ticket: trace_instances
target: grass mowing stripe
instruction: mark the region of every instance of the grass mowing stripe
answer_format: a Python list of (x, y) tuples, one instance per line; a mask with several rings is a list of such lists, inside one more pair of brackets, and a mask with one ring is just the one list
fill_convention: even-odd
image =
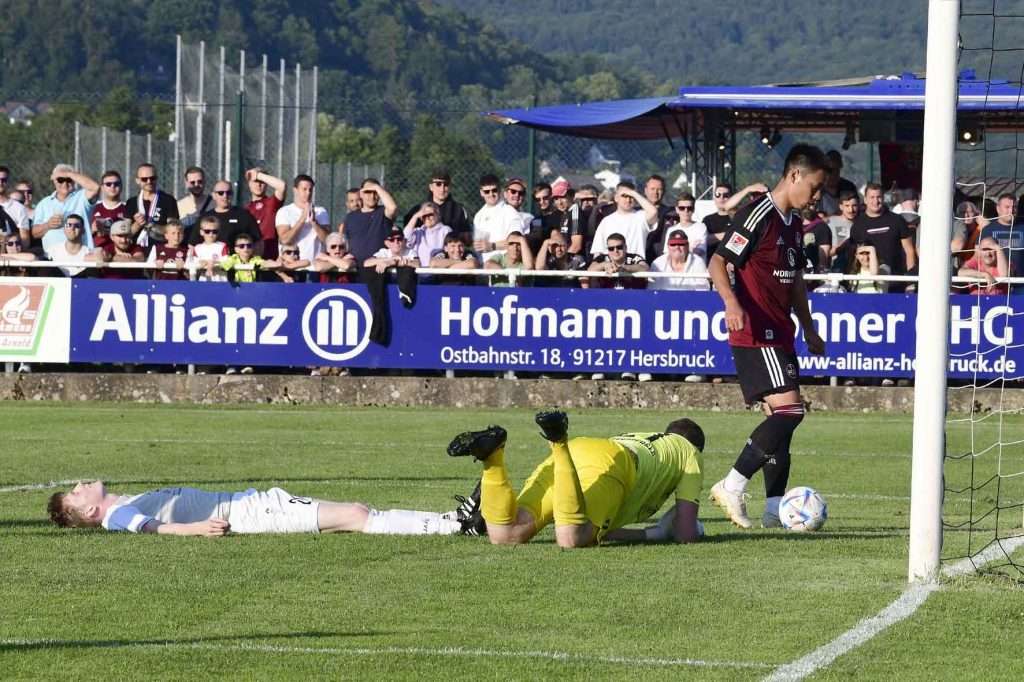
[[(459, 647), (426, 648), (422, 647), (367, 647), (349, 648), (327, 647), (291, 647), (276, 645), (244, 644), (233, 645), (169, 642), (100, 642), (95, 644), (96, 648), (111, 649), (194, 649), (210, 651), (256, 652), (267, 653), (367, 656), (398, 655), (417, 656), (445, 656), (491, 658), (529, 658), (588, 664), (597, 663), (630, 666), (665, 667), (694, 667), (748, 669), (763, 669), (773, 667), (767, 663), (694, 659), (611, 656), (591, 656), (567, 652), (470, 649)], [(20, 648), (58, 648), (69, 645), (80, 646), (83, 642), (72, 640), (43, 639), (39, 640), (19, 639), (0, 639), (0, 647)]]

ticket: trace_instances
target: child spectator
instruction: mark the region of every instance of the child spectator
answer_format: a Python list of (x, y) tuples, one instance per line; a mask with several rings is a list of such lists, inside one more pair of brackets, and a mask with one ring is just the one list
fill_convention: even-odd
[[(301, 259), (298, 246), (294, 244), (277, 244), (278, 249), (280, 268), (274, 272), (280, 281), (286, 283), (303, 283), (307, 281), (308, 277), (308, 273), (304, 270), (309, 264), (309, 260)], [(264, 244), (266, 249), (266, 240)]]
[[(65, 242), (56, 244), (50, 250), (49, 255), (51, 260), (59, 262), (84, 262), (94, 260), (93, 252), (83, 244), (85, 225), (85, 219), (77, 214), (71, 214), (65, 219), (64, 227)], [(74, 277), (80, 275), (87, 268), (81, 267), (57, 266), (66, 277)]]
[(318, 274), (317, 281), (324, 283), (348, 284), (355, 282), (358, 269), (358, 264), (354, 255), (349, 252), (347, 241), (340, 233), (330, 233), (325, 241), (325, 251), (318, 254), (315, 263)]
[[(121, 219), (112, 224), (110, 230), (111, 242), (98, 251), (98, 264), (114, 262), (119, 263), (142, 263), (145, 259), (145, 250), (136, 244), (131, 221), (127, 219)], [(101, 277), (105, 279), (140, 279), (144, 277), (143, 269), (111, 268), (102, 268)]]
[[(188, 274), (184, 271), (188, 256), (188, 247), (184, 243), (184, 228), (178, 220), (171, 219), (166, 223), (164, 230), (165, 241), (156, 243), (150, 251), (147, 262), (155, 265), (154, 279), (161, 280), (188, 280)], [(162, 269), (169, 263), (176, 266), (176, 271), (170, 271)]]
[(997, 283), (994, 278), (1004, 278), (1008, 276), (1008, 260), (1005, 253), (996, 240), (990, 237), (985, 237), (980, 240), (974, 256), (965, 262), (958, 272), (959, 277), (977, 277), (985, 280), (985, 284), (969, 284), (969, 293), (979, 295), (986, 295), (1007, 294), (1008, 286), (1005, 282)]
[[(848, 274), (855, 275), (887, 275), (891, 273), (887, 265), (879, 265), (874, 245), (861, 244), (856, 249), (854, 258), (848, 270)], [(851, 292), (868, 294), (887, 293), (890, 283), (882, 281), (860, 280), (848, 282)]]
[[(226, 274), (227, 280), (240, 283), (244, 282), (249, 283), (257, 281), (261, 270), (276, 270), (279, 266), (279, 262), (272, 260), (265, 260), (259, 256), (255, 255), (256, 242), (252, 236), (246, 233), (239, 233), (235, 236), (234, 249), (232, 254), (220, 260), (220, 267)], [(243, 265), (253, 266), (251, 269), (239, 269)]]
[(208, 215), (200, 218), (199, 229), (202, 241), (191, 247), (192, 258), (197, 262), (198, 267), (204, 270), (198, 277), (198, 281), (226, 281), (227, 279), (224, 274), (213, 271), (221, 260), (228, 255), (228, 246), (219, 239), (220, 221), (214, 216)]

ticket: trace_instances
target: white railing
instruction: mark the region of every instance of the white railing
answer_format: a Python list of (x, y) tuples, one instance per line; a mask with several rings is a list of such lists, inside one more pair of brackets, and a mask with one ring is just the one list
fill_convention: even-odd
[[(579, 279), (596, 278), (619, 279), (675, 279), (710, 280), (709, 274), (689, 274), (670, 272), (609, 273), (597, 271), (575, 270), (537, 270), (477, 268), (461, 269), (418, 267), (416, 273), (422, 275), (437, 275), (451, 277), (471, 276), (504, 277), (513, 285), (522, 277), (574, 278)], [(0, 271), (15, 268), (43, 269), (66, 268), (103, 270), (112, 269), (159, 271), (171, 273), (180, 272), (175, 263), (165, 263), (161, 269), (152, 263), (136, 262), (51, 261), (47, 260), (24, 261), (0, 256)], [(839, 273), (808, 273), (803, 275), (806, 281), (835, 283), (864, 281), (917, 283), (917, 275), (854, 275)], [(180, 271), (186, 273), (191, 281), (207, 270), (196, 262), (186, 263)], [(974, 277), (952, 276), (950, 284), (984, 284), (987, 280)], [(1024, 284), (1024, 277), (993, 278), (996, 283), (1013, 285)], [(321, 269), (313, 265), (291, 271), (315, 273), (336, 272), (334, 268)], [(250, 271), (256, 269), (253, 265), (238, 264), (231, 269), (239, 271)], [(214, 266), (215, 270), (223, 272), (219, 267)]]

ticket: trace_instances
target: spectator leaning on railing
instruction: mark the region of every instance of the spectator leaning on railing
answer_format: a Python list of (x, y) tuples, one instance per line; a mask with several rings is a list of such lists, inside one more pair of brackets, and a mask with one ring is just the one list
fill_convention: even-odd
[(21, 238), (23, 244), (30, 244), (30, 232), (31, 222), (28, 210), (25, 205), (25, 196), (23, 191), (21, 203), (13, 198), (11, 171), (8, 167), (0, 165), (0, 217), (0, 229), (6, 234), (17, 232)]
[[(185, 242), (185, 229), (178, 220), (171, 220), (165, 225), (164, 232), (165, 241), (154, 245), (150, 250), (147, 261), (153, 264), (157, 269), (153, 274), (154, 279), (163, 280), (188, 280), (188, 274), (185, 270), (189, 253), (189, 247)], [(174, 265), (176, 269), (172, 271), (163, 270), (165, 265)]]
[(966, 261), (963, 266), (959, 268), (958, 275), (962, 277), (975, 277), (985, 280), (984, 284), (970, 284), (968, 288), (969, 293), (981, 295), (1007, 294), (1009, 286), (1005, 283), (997, 283), (994, 279), (1007, 277), (1009, 272), (1008, 260), (1005, 253), (996, 240), (990, 237), (984, 237), (979, 242), (974, 256)]
[(983, 228), (988, 224), (988, 220), (982, 217), (976, 205), (970, 201), (963, 201), (957, 205), (954, 213), (953, 236), (951, 242), (951, 251), (956, 260), (956, 266), (960, 267), (968, 260), (972, 258)]
[[(75, 171), (72, 167), (65, 164), (58, 164), (54, 168), (50, 176), (55, 188), (54, 192), (40, 201), (35, 210), (34, 223), (31, 230), (33, 238), (41, 240), (43, 250), (48, 252), (52, 247), (64, 241), (63, 226), (65, 218), (73, 213), (90, 220), (92, 212), (92, 201), (99, 191), (99, 184), (91, 178)], [(93, 244), (91, 234), (87, 233), (85, 237), (85, 244), (91, 248)], [(80, 188), (75, 189), (76, 183)]]
[[(65, 241), (54, 245), (49, 252), (50, 259), (59, 262), (88, 262), (96, 260), (93, 252), (84, 243), (84, 237), (86, 229), (84, 217), (72, 213), (65, 220), (63, 227)], [(66, 277), (74, 277), (83, 273), (87, 269), (84, 267), (57, 266)]]
[[(853, 258), (848, 270), (848, 274), (855, 275), (869, 275), (874, 276), (891, 274), (888, 266), (878, 262), (877, 254), (875, 248), (868, 244), (861, 244), (856, 247)], [(886, 293), (889, 288), (889, 283), (884, 281), (864, 280), (848, 282), (850, 292), (867, 294)]]
[[(642, 255), (629, 252), (627, 242), (624, 236), (618, 233), (613, 233), (607, 237), (604, 247), (604, 253), (596, 255), (587, 270), (594, 272), (601, 272), (612, 274), (628, 275), (632, 273), (649, 271), (649, 267)], [(589, 278), (581, 282), (582, 286), (592, 288), (636, 289), (646, 289), (647, 283), (645, 278), (627, 277), (617, 278), (601, 277)]]
[(417, 268), (420, 264), (416, 252), (407, 245), (403, 231), (396, 227), (384, 238), (384, 246), (363, 262), (363, 267), (375, 269), (377, 273), (383, 273), (391, 267), (406, 267)]
[[(582, 270), (586, 268), (585, 258), (580, 254), (569, 254), (565, 238), (561, 233), (555, 232), (541, 246), (536, 257), (536, 263), (540, 269), (551, 271), (561, 271)], [(534, 286), (545, 287), (575, 287), (580, 286), (578, 277), (537, 277)]]
[[(313, 274), (304, 270), (310, 265), (309, 261), (300, 259), (298, 247), (290, 244), (278, 245), (278, 248), (280, 266), (274, 273), (282, 283), (303, 283)], [(322, 276), (328, 273), (321, 272), (316, 274)], [(324, 254), (318, 254), (318, 259), (324, 256)]]
[[(442, 253), (435, 255), (430, 262), (430, 268), (442, 268), (454, 270), (467, 270), (476, 269), (480, 267), (477, 257), (467, 249), (460, 236), (452, 232), (445, 237)], [(438, 284), (455, 285), (471, 285), (475, 283), (474, 278), (470, 276), (439, 276), (431, 281)]]
[(358, 271), (358, 263), (353, 255), (349, 252), (347, 242), (342, 234), (336, 233), (330, 233), (325, 240), (325, 251), (317, 255), (314, 265), (318, 273), (317, 281), (321, 283), (334, 283), (345, 284), (355, 282)]
[[(226, 257), (220, 261), (220, 267), (225, 273), (228, 281), (238, 283), (249, 283), (256, 282), (260, 277), (261, 271), (267, 271), (276, 270), (280, 264), (274, 260), (265, 260), (254, 252), (260, 240), (244, 232), (235, 233), (232, 254)], [(245, 269), (239, 268), (239, 266), (250, 266)]]
[[(507, 236), (505, 251), (492, 253), (484, 263), (484, 268), (491, 270), (511, 270), (528, 271), (534, 269), (534, 260), (532, 251), (527, 240), (520, 232), (514, 231)], [(512, 282), (507, 276), (490, 277), (490, 286), (497, 287), (507, 287), (512, 286)], [(516, 280), (516, 286), (523, 286), (527, 284), (521, 278)]]
[[(709, 291), (711, 286), (705, 276), (708, 272), (705, 261), (702, 257), (690, 251), (690, 242), (683, 228), (676, 227), (668, 234), (666, 253), (658, 257), (652, 264), (650, 270), (653, 272), (677, 274), (681, 277), (651, 278), (647, 286), (651, 289)], [(696, 275), (697, 277), (686, 278), (681, 275)]]
[[(124, 219), (114, 222), (110, 229), (111, 242), (97, 252), (97, 265), (108, 263), (141, 263), (145, 261), (145, 250), (135, 242), (131, 220)], [(122, 280), (139, 279), (144, 278), (144, 271), (140, 269), (114, 268), (101, 268), (101, 278)]]
[(4, 265), (0, 269), (0, 275), (22, 277), (31, 275), (31, 269), (17, 266), (22, 262), (32, 262), (37, 260), (36, 255), (24, 249), (19, 235), (9, 234), (3, 237), (3, 251), (0, 255), (0, 264)]
[(216, 217), (208, 215), (201, 218), (198, 225), (201, 242), (191, 246), (191, 256), (197, 267), (203, 271), (198, 276), (199, 281), (225, 281), (226, 278), (223, 273), (216, 270), (217, 265), (228, 255), (228, 246), (220, 237), (220, 222)]

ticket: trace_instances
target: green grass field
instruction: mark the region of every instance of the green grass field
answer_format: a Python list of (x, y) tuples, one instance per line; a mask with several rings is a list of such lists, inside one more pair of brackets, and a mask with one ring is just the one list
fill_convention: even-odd
[[(698, 545), (614, 546), (563, 552), (548, 531), (526, 547), (493, 547), (480, 537), (232, 536), (216, 540), (58, 530), (45, 520), (44, 504), (52, 489), (12, 490), (15, 486), (67, 479), (103, 478), (115, 492), (137, 492), (168, 483), (226, 490), (279, 485), (294, 493), (338, 500), (360, 500), (380, 508), (450, 509), (454, 493), (468, 494), (479, 472), (473, 463), (446, 457), (443, 449), (454, 432), (496, 422), (509, 428), (508, 462), (518, 484), (546, 452), (528, 411), (27, 404), (5, 403), (0, 418), (4, 443), (0, 484), (0, 677), (9, 678), (188, 678), (523, 679), (756, 679), (828, 642), (893, 601), (906, 586), (911, 422), (904, 416), (812, 413), (797, 433), (791, 485), (813, 485), (829, 500), (831, 520), (819, 534), (735, 530), (708, 504), (700, 509), (709, 537)], [(1023, 675), (1024, 590), (1018, 573), (995, 575), (958, 579), (935, 594), (913, 615), (816, 673), (813, 679), (1020, 679)], [(724, 474), (759, 416), (752, 414), (694, 414), (708, 435), (706, 488)], [(571, 414), (573, 433), (591, 435), (660, 428), (675, 416), (668, 412), (595, 410)], [(759, 518), (763, 499), (759, 478), (752, 487), (751, 515)], [(950, 443), (963, 447), (970, 434), (959, 428)]]

